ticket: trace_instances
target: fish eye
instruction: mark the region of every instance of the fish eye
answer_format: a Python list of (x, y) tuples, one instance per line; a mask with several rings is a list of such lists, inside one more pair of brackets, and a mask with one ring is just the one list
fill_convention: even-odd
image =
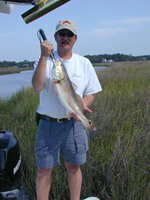
[(91, 120), (89, 120), (89, 125), (92, 125)]

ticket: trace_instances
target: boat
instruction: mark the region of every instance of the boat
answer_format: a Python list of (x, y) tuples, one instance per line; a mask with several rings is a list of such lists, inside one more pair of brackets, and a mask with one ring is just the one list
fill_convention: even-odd
[(17, 140), (14, 136), (13, 132), (7, 131), (0, 131), (0, 200), (7, 199), (15, 200), (19, 199), (20, 194), (21, 176), (21, 154), (19, 144)]

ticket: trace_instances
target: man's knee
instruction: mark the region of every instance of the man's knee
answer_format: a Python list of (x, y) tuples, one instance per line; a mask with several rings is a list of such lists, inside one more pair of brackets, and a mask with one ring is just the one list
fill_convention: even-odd
[(80, 170), (80, 165), (76, 165), (71, 163), (65, 163), (66, 168), (68, 172), (69, 173), (70, 173), (74, 174)]
[(50, 176), (53, 169), (53, 168), (48, 169), (40, 168), (38, 166), (37, 171), (38, 171), (37, 176), (40, 178), (47, 176)]

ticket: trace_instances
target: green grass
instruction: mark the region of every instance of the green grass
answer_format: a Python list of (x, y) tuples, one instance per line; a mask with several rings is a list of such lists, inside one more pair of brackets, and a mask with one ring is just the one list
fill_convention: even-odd
[[(91, 108), (93, 113), (87, 116), (104, 129), (94, 134), (89, 141), (89, 150), (87, 156), (87, 162), (82, 167), (83, 177), (83, 181), (81, 197), (82, 199), (89, 196), (96, 196), (103, 200), (146, 200), (150, 199), (150, 61), (142, 61), (137, 62), (131, 62), (109, 63), (111, 67), (101, 70), (97, 73), (103, 89), (103, 91), (95, 95), (95, 100)], [(34, 157), (34, 146), (37, 127), (35, 120), (35, 114), (38, 104), (38, 94), (34, 92), (32, 88), (20, 92), (9, 100), (5, 99), (0, 99), (0, 130), (6, 130), (13, 131), (15, 135), (18, 139), (20, 144), (22, 154), (24, 175), (24, 184), (26, 189), (31, 196), (30, 199), (36, 199), (35, 186), (36, 169)], [(67, 181), (67, 176), (62, 157), (61, 158), (61, 166), (55, 168), (52, 177), (52, 186), (50, 194), (50, 199), (63, 200), (69, 199), (69, 193)]]
[(0, 75), (10, 74), (19, 73), (22, 71), (31, 70), (33, 70), (33, 67), (19, 68), (12, 67), (8, 67), (6, 68), (0, 68)]

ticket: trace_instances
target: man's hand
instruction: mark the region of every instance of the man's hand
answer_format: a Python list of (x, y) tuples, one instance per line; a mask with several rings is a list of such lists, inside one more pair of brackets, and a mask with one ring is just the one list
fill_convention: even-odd
[(42, 44), (41, 42), (41, 56), (49, 57), (51, 53), (54, 49), (53, 44), (48, 41), (49, 40), (44, 40)]
[(76, 113), (72, 112), (71, 114), (73, 118), (77, 121), (81, 122), (81, 121), (78, 117)]
[[(81, 121), (76, 113), (72, 112), (71, 114), (73, 118), (77, 121), (81, 122)], [(83, 112), (85, 116), (86, 114), (87, 113), (92, 113), (92, 109), (91, 111), (88, 107), (84, 107), (84, 108)]]
[(86, 113), (92, 113), (92, 109), (91, 111), (88, 107), (84, 107), (84, 115), (86, 115)]
[[(82, 101), (83, 101), (83, 108), (84, 106), (83, 111), (84, 115), (86, 115), (86, 113), (92, 113), (92, 109), (91, 111), (88, 107), (93, 103), (94, 99), (94, 95), (92, 94), (90, 95), (88, 95), (84, 97)], [(71, 114), (74, 119), (80, 122), (81, 121), (77, 115), (76, 113), (72, 112)]]

